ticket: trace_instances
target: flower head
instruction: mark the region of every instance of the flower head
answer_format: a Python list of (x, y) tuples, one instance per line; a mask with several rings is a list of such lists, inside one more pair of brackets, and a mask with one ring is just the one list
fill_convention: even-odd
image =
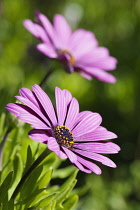
[(94, 160), (111, 167), (116, 167), (115, 163), (107, 157), (103, 156), (98, 153), (103, 153), (107, 154), (116, 153), (120, 150), (119, 146), (111, 142), (106, 141), (106, 139), (112, 139), (117, 137), (115, 133), (108, 131), (105, 127), (100, 126), (102, 119), (99, 114), (88, 111), (79, 112), (79, 106), (78, 102), (71, 94), (68, 90), (62, 90), (56, 87), (55, 91), (56, 107), (55, 109), (48, 95), (37, 85), (32, 86), (33, 91), (26, 88), (20, 89), (20, 96), (15, 96), (19, 100), (24, 104), (13, 103), (7, 104), (6, 108), (12, 113), (16, 115), (20, 119), (27, 123), (31, 124), (33, 129), (29, 132), (29, 137), (34, 140), (48, 145), (48, 148), (53, 151), (61, 158), (67, 158), (78, 168), (82, 171), (89, 173), (93, 172), (97, 174), (101, 174), (101, 170), (96, 164), (91, 161)]
[(83, 29), (79, 29), (73, 32), (63, 16), (58, 14), (54, 16), (54, 24), (52, 25), (46, 16), (40, 13), (41, 12), (36, 12), (36, 17), (38, 24), (34, 23), (28, 19), (24, 21), (24, 25), (28, 31), (36, 37), (43, 42), (37, 45), (37, 49), (47, 56), (51, 58), (57, 59), (61, 61), (68, 72), (71, 73), (75, 71), (82, 75), (84, 77), (88, 79), (97, 78), (98, 80), (110, 83), (114, 83), (116, 80), (114, 76), (106, 72), (109, 70), (115, 70), (117, 62), (116, 58), (110, 56), (107, 48), (98, 46), (98, 43), (93, 33), (89, 31)]

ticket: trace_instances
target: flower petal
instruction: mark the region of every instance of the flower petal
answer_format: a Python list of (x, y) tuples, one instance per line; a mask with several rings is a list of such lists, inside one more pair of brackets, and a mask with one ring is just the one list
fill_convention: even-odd
[(42, 90), (40, 86), (36, 85), (32, 86), (32, 88), (35, 94), (42, 106), (45, 111), (45, 112), (48, 116), (54, 127), (55, 126), (57, 125), (57, 121), (55, 113), (54, 108), (50, 99), (46, 93)]
[(99, 143), (101, 142), (95, 143), (96, 142), (92, 143), (74, 143), (74, 148), (80, 149), (83, 150), (92, 152), (96, 153), (100, 153), (109, 154), (118, 153), (120, 151), (120, 147), (116, 144), (111, 142), (107, 142)]
[(54, 36), (54, 31), (53, 27), (51, 23), (46, 16), (38, 11), (35, 11), (36, 15), (36, 17), (41, 24), (44, 28), (50, 40), (52, 41)]
[(81, 163), (78, 161), (77, 160), (78, 156), (73, 153), (73, 152), (68, 149), (64, 147), (62, 147), (66, 154), (70, 160), (76, 167), (82, 171), (87, 173), (91, 173), (92, 171), (87, 169), (83, 167)]
[(114, 83), (116, 82), (116, 78), (112, 75), (111, 74), (106, 72), (106, 71), (96, 68), (88, 67), (81, 66), (81, 69), (82, 67), (84, 72), (85, 70), (85, 72), (93, 77), (94, 77), (101, 81), (110, 83)]
[(50, 123), (42, 113), (40, 109), (40, 108), (37, 107), (30, 101), (28, 99), (21, 96), (15, 96), (18, 100), (22, 102), (30, 108), (38, 115), (39, 115), (43, 122), (47, 124), (47, 126), (51, 126)]
[(77, 149), (74, 149), (74, 153), (75, 152), (90, 159), (100, 162), (103, 164), (108, 166), (111, 167), (115, 168), (116, 166), (116, 165), (113, 161), (106, 157), (102, 155), (86, 151)]
[(83, 165), (87, 167), (86, 168), (90, 169), (90, 170), (98, 175), (99, 175), (103, 172), (101, 170), (97, 165), (90, 161), (84, 159), (79, 156), (77, 156), (78, 161)]
[(61, 15), (58, 14), (54, 16), (54, 28), (56, 33), (56, 37), (58, 38), (60, 43), (56, 43), (60, 45), (56, 46), (61, 49), (63, 49), (67, 48), (67, 47), (69, 43), (70, 42), (68, 42), (71, 35), (71, 29), (64, 17)]
[(75, 31), (70, 38), (69, 43), (69, 48), (68, 48), (76, 58), (77, 59), (81, 56), (87, 53), (88, 52), (93, 51), (93, 50), (98, 44), (98, 43), (93, 33), (82, 29), (79, 29)]
[(30, 138), (38, 142), (45, 143), (47, 143), (48, 139), (49, 137), (50, 139), (49, 132), (46, 131), (48, 130), (35, 129), (31, 129), (33, 130), (30, 130), (28, 134)]
[(79, 136), (76, 138), (76, 142), (80, 142), (78, 141), (84, 142), (93, 141), (97, 141), (111, 139), (117, 138), (117, 135), (114, 133), (109, 131), (105, 128), (101, 126), (100, 125), (97, 129), (92, 132), (87, 133), (81, 136)]
[(52, 44), (48, 45), (50, 44), (40, 43), (42, 44), (38, 44), (37, 47), (38, 50), (45, 55), (51, 58), (57, 58), (57, 55), (55, 50), (54, 49)]
[(17, 118), (27, 123), (31, 124), (33, 128), (40, 129), (46, 129), (48, 128), (46, 124), (42, 121), (41, 121), (39, 116), (33, 111), (28, 107), (24, 105), (15, 103), (11, 103), (6, 105), (6, 109), (13, 114), (17, 116)]
[(60, 147), (58, 143), (57, 143), (55, 138), (51, 137), (48, 139), (48, 149), (50, 149), (50, 150), (55, 152), (57, 156), (58, 156), (63, 159), (67, 158), (67, 154), (66, 156), (65, 153), (60, 150)]
[(78, 123), (80, 124), (76, 125), (76, 127), (71, 131), (73, 132), (75, 137), (83, 135), (94, 130), (101, 124), (102, 120), (101, 116), (97, 113), (94, 113), (90, 112), (81, 120), (82, 121)]
[(61, 90), (63, 91), (66, 102), (66, 103), (68, 107), (72, 99), (72, 95), (68, 90), (64, 89), (65, 90)]
[(66, 100), (64, 96), (64, 92), (60, 89), (57, 87), (55, 89), (56, 107), (58, 119), (58, 123), (59, 125), (63, 125), (64, 123), (67, 111), (67, 105)]
[(37, 38), (40, 39), (41, 39), (41, 41), (45, 42), (47, 44), (51, 44), (49, 39), (44, 29), (39, 25), (35, 23), (34, 23), (31, 21), (27, 19), (27, 20), (24, 21), (23, 24), (28, 31)]
[(67, 115), (65, 125), (67, 127), (70, 129), (74, 128), (73, 127), (73, 125), (76, 119), (79, 112), (79, 105), (78, 101), (74, 98), (73, 98), (70, 104)]

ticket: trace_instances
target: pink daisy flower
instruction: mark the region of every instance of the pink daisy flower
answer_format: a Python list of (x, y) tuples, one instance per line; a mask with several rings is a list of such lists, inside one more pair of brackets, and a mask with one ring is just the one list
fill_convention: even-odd
[(98, 46), (98, 43), (93, 33), (89, 31), (83, 29), (79, 29), (73, 32), (63, 16), (58, 14), (54, 16), (54, 24), (52, 25), (46, 16), (40, 13), (41, 12), (36, 12), (36, 17), (38, 24), (35, 23), (28, 19), (24, 21), (24, 25), (28, 31), (36, 37), (43, 42), (37, 45), (37, 49), (50, 58), (57, 59), (62, 62), (67, 72), (71, 73), (75, 71), (82, 75), (84, 77), (90, 80), (94, 77), (101, 81), (111, 83), (115, 83), (116, 81), (115, 77), (106, 71), (108, 71), (116, 69), (117, 59), (109, 55), (109, 52), (107, 48)]
[(102, 119), (99, 114), (88, 111), (79, 112), (79, 106), (78, 102), (71, 94), (68, 90), (62, 90), (56, 87), (55, 91), (56, 107), (55, 109), (50, 99), (46, 93), (42, 90), (40, 86), (36, 85), (32, 87), (33, 91), (26, 88), (20, 89), (20, 96), (15, 97), (24, 104), (12, 103), (7, 104), (6, 109), (12, 113), (17, 116), (18, 119), (22, 120), (27, 123), (31, 124), (33, 129), (29, 132), (29, 137), (34, 140), (46, 144), (48, 147), (48, 149), (53, 151), (61, 158), (67, 158), (78, 168), (82, 171), (89, 173), (93, 172), (97, 174), (101, 174), (101, 170), (93, 161), (97, 161), (107, 166), (112, 167), (116, 167), (115, 163), (108, 158), (99, 153), (109, 154), (116, 153), (120, 150), (119, 146), (111, 142), (105, 141), (109, 139), (117, 138), (116, 134), (107, 130), (105, 127), (100, 126)]

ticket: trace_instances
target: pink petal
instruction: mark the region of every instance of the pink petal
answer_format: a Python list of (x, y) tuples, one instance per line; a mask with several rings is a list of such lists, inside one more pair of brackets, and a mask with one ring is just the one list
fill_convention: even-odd
[(86, 133), (88, 133), (94, 130), (101, 124), (102, 120), (101, 116), (97, 113), (88, 113), (87, 116), (84, 116), (86, 117), (82, 119), (80, 123), (79, 121), (79, 124), (71, 131), (73, 132), (75, 137), (83, 135)]
[(53, 125), (54, 126), (58, 125), (57, 124), (57, 121), (55, 113), (54, 108), (50, 99), (46, 93), (42, 90), (40, 86), (36, 85), (32, 86), (32, 88), (34, 92), (42, 106), (49, 118)]
[(70, 160), (76, 167), (82, 171), (87, 173), (91, 173), (91, 170), (89, 170), (83, 167), (81, 163), (78, 161), (77, 160), (78, 156), (73, 153), (73, 152), (68, 149), (64, 147), (62, 147), (66, 154)]
[(92, 112), (90, 111), (84, 111), (80, 112), (77, 116), (77, 118), (75, 122), (74, 121), (73, 129), (78, 123), (79, 125), (79, 121), (80, 122), (88, 115), (92, 114)]
[(47, 130), (35, 129), (31, 129), (33, 130), (30, 130), (28, 134), (30, 138), (38, 142), (45, 143), (47, 143), (48, 139), (49, 137), (50, 139), (48, 132), (47, 134)]
[(63, 49), (67, 48), (68, 42), (71, 35), (71, 29), (70, 27), (63, 16), (61, 15), (55, 15), (54, 18), (54, 27), (56, 35), (57, 39), (58, 37), (59, 42), (57, 47), (61, 49)]
[(38, 31), (37, 31), (35, 26), (36, 24), (31, 21), (32, 20), (27, 19), (23, 21), (23, 24), (28, 31), (36, 37), (39, 38)]
[(70, 129), (74, 128), (73, 127), (73, 123), (74, 125), (75, 119), (76, 119), (79, 112), (79, 106), (78, 101), (74, 98), (73, 98), (70, 104), (68, 112), (66, 119), (65, 126), (69, 128)]
[(76, 163), (77, 161), (77, 155), (76, 155), (70, 150), (65, 147), (62, 147), (65, 153), (72, 163)]
[(102, 172), (100, 168), (95, 164), (90, 161), (84, 159), (79, 156), (77, 156), (78, 161), (83, 165), (87, 167), (86, 168), (90, 169), (90, 170), (98, 175), (100, 175)]
[(85, 134), (76, 138), (76, 141), (86, 142), (91, 141), (97, 141), (111, 139), (117, 138), (117, 135), (114, 133), (109, 131), (101, 126), (100, 125), (97, 129), (92, 132), (88, 133)]
[(61, 90), (63, 91), (66, 102), (67, 106), (69, 105), (72, 99), (72, 95), (71, 94), (68, 90), (64, 89), (65, 90)]
[(48, 128), (46, 124), (42, 122), (39, 118), (31, 109), (24, 105), (20, 104), (9, 103), (11, 104), (7, 104), (6, 107), (7, 110), (17, 116), (17, 118), (27, 123), (31, 124), (33, 128), (40, 129), (46, 129)]
[(90, 159), (100, 162), (103, 164), (108, 166), (111, 167), (115, 168), (116, 166), (116, 165), (113, 161), (106, 157), (102, 155), (90, 152), (89, 152), (82, 150), (74, 149), (74, 153), (75, 152)]
[(27, 19), (27, 20), (24, 21), (23, 24), (27, 30), (37, 38), (42, 40), (44, 42), (48, 44), (50, 44), (50, 41), (44, 29), (39, 25), (35, 23), (34, 23), (31, 21)]
[(89, 67), (80, 67), (85, 69), (83, 70), (90, 75), (96, 78), (101, 81), (111, 83), (115, 83), (116, 82), (116, 78), (112, 75), (111, 74), (106, 72), (106, 71), (100, 69)]
[(120, 151), (120, 147), (116, 144), (111, 142), (105, 142), (101, 143), (78, 143), (80, 144), (76, 143), (74, 145), (75, 148), (83, 150), (92, 152), (96, 153), (100, 153), (109, 154), (118, 153)]
[(56, 107), (58, 119), (58, 124), (60, 125), (64, 125), (64, 123), (67, 111), (67, 105), (66, 100), (64, 96), (64, 92), (60, 89), (57, 87), (55, 89)]
[(37, 47), (38, 50), (45, 55), (51, 58), (57, 58), (57, 55), (55, 50), (54, 49), (52, 44), (48, 45), (50, 44), (40, 43), (42, 44), (38, 44)]
[(98, 43), (93, 33), (82, 29), (79, 29), (75, 31), (70, 38), (69, 47), (70, 52), (72, 52), (72, 53), (76, 58), (77, 59), (84, 54), (85, 54), (89, 52), (94, 50), (94, 49), (98, 44)]
[(42, 113), (40, 110), (41, 109), (37, 107), (30, 101), (28, 99), (21, 96), (15, 96), (18, 100), (22, 102), (30, 108), (38, 115), (39, 115), (40, 118), (42, 118), (42, 121), (45, 121), (43, 122), (47, 124), (47, 126), (51, 126), (49, 121), (47, 119)]
[(39, 105), (33, 93), (30, 89), (26, 88), (21, 88), (19, 91), (20, 95), (25, 98), (32, 102), (35, 106), (39, 108)]
[(51, 41), (53, 40), (54, 34), (54, 30), (52, 25), (46, 16), (38, 11), (36, 11), (36, 16), (39, 21), (40, 21), (46, 32)]
[(108, 58), (105, 57), (104, 59), (100, 59), (100, 60), (93, 63), (93, 66), (100, 69), (107, 70), (114, 70), (116, 67), (117, 63), (117, 59), (111, 56), (106, 57)]
[(57, 156), (58, 156), (63, 159), (67, 158), (67, 157), (64, 152), (61, 151), (60, 148), (59, 144), (57, 143), (55, 138), (51, 137), (48, 139), (48, 149), (50, 149), (50, 150), (55, 152)]

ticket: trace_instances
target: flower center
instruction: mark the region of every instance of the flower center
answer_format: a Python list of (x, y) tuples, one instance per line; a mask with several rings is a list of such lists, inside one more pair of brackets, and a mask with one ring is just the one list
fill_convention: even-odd
[(60, 55), (67, 54), (69, 58), (68, 60), (71, 65), (74, 65), (76, 61), (75, 57), (67, 50), (65, 49), (63, 50), (59, 50), (58, 53)]
[(72, 133), (69, 128), (66, 128), (68, 127), (61, 125), (63, 126), (57, 126), (54, 131), (54, 135), (59, 145), (63, 146), (67, 148), (72, 149), (73, 147), (74, 142), (74, 138)]

